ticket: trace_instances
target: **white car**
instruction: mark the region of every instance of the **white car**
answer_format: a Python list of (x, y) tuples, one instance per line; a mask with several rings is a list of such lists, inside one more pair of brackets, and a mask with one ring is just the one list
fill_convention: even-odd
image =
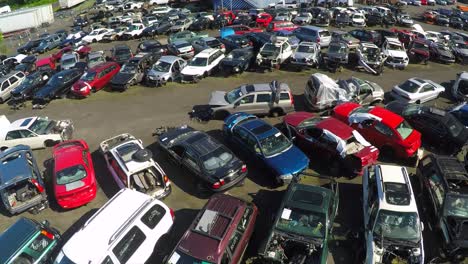
[(126, 11), (137, 9), (141, 9), (142, 8), (144, 3), (142, 2), (126, 2), (123, 6), (123, 10)]
[(356, 12), (352, 14), (351, 19), (352, 26), (365, 27), (366, 25), (366, 19), (364, 14), (357, 12)]
[(70, 139), (72, 138), (74, 128), (71, 120), (51, 120), (46, 117), (29, 117), (17, 120), (11, 123), (4, 115), (0, 117), (0, 150), (4, 150), (11, 147), (21, 144), (29, 146), (32, 149), (38, 149), (53, 146), (55, 143)]
[(140, 23), (134, 23), (130, 25), (128, 29), (122, 36), (123, 39), (131, 39), (141, 37), (142, 34), (144, 29), (146, 28), (144, 24)]
[(151, 12), (153, 14), (160, 14), (160, 15), (169, 13), (172, 9), (171, 7), (167, 6), (160, 6), (153, 8)]
[(389, 165), (375, 165), (366, 168), (362, 177), (364, 222), (366, 245), (366, 253), (365, 264), (388, 263), (394, 263), (394, 261), (405, 263), (424, 264), (424, 249), (422, 232), (423, 230), (423, 225), (420, 219), (413, 191), (408, 173), (405, 167)]
[(401, 84), (394, 86), (391, 92), (391, 96), (397, 100), (404, 101), (410, 103), (423, 103), (437, 98), (441, 93), (445, 91), (444, 87), (432, 81), (418, 78), (411, 78)]
[(147, 2), (151, 5), (167, 5), (169, 2), (169, 0), (150, 0)]
[(145, 194), (129, 189), (123, 189), (110, 199), (79, 228), (68, 240), (60, 250), (53, 263), (58, 264), (82, 263), (91, 264), (126, 264), (146, 263), (152, 254), (157, 243), (167, 243), (167, 236), (174, 222), (174, 212), (162, 202)]
[(104, 28), (99, 28), (92, 31), (86, 36), (82, 38), (82, 42), (83, 41), (90, 43), (93, 43), (101, 41), (104, 38), (102, 37), (113, 30)]
[(197, 82), (200, 78), (209, 76), (217, 67), (220, 62), (225, 56), (223, 52), (219, 49), (208, 48), (204, 50), (199, 53), (189, 62), (187, 66), (183, 68), (181, 72), (182, 76), (182, 82)]
[(385, 60), (386, 65), (388, 65), (395, 68), (399, 68), (403, 69), (406, 68), (409, 62), (409, 58), (406, 52), (404, 45), (400, 42), (398, 38), (389, 37), (385, 37), (384, 43), (383, 43), (382, 47), (382, 51), (385, 57), (387, 57), (386, 62)]

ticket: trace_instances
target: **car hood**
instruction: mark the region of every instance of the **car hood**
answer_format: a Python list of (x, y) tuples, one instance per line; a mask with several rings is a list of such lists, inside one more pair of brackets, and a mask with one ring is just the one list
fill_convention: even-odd
[(294, 59), (298, 59), (313, 58), (313, 55), (315, 54), (309, 53), (301, 52), (298, 52), (294, 53), (293, 57)]
[(456, 51), (460, 54), (464, 55), (464, 56), (468, 55), (468, 49), (456, 49)]
[(170, 73), (168, 72), (162, 72), (154, 70), (150, 70), (147, 75), (151, 77), (156, 77), (160, 78), (163, 77), (170, 76)]
[(405, 51), (391, 50), (387, 50), (389, 56), (394, 57), (406, 58), (407, 56), (406, 52)]
[(272, 169), (272, 170), (276, 172), (278, 176), (288, 174), (295, 174), (300, 172), (308, 167), (309, 161), (307, 157), (300, 149), (293, 145), (289, 149), (279, 154), (272, 157), (266, 158), (266, 162)]
[(187, 66), (182, 69), (181, 74), (188, 75), (203, 75), (204, 71), (205, 71), (205, 67), (204, 67)]
[(125, 84), (129, 82), (135, 75), (136, 74), (126, 73), (119, 72), (111, 79), (111, 83), (118, 84)]
[(210, 105), (214, 105), (218, 106), (223, 105), (227, 105), (229, 104), (225, 99), (226, 92), (222, 91), (214, 91), (213, 93), (212, 91), (208, 104)]
[(468, 219), (452, 216), (446, 216), (444, 220), (445, 224), (447, 225), (448, 231), (451, 236), (453, 240), (466, 241), (468, 240), (468, 236), (465, 234), (468, 234)]
[(18, 86), (12, 91), (11, 90), (11, 94), (17, 95), (21, 94), (25, 94), (29, 92), (34, 86), (35, 85), (30, 85), (22, 84)]
[(447, 57), (453, 57), (453, 55), (451, 51), (444, 50), (440, 49), (441, 50), (438, 50), (439, 55)]

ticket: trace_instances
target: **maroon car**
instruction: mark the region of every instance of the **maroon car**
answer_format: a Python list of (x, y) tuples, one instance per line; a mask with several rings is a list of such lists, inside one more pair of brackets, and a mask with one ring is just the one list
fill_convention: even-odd
[(408, 47), (408, 54), (409, 58), (412, 63), (422, 63), (427, 64), (427, 63), (430, 58), (430, 53), (429, 46), (427, 41), (422, 39), (413, 39), (415, 40), (411, 41)]
[(368, 142), (355, 130), (346, 124), (332, 117), (320, 117), (308, 112), (296, 112), (284, 116), (284, 124), (290, 137), (294, 139), (295, 143), (305, 152), (318, 157), (330, 163), (330, 172), (334, 177), (341, 172), (345, 173), (350, 177), (361, 175), (365, 167), (376, 163), (379, 154), (379, 150)]
[(243, 255), (253, 231), (258, 210), (255, 205), (225, 194), (215, 194), (210, 199), (199, 213), (190, 227), (185, 233), (170, 256), (163, 262), (169, 264), (204, 263), (216, 264), (240, 263)]

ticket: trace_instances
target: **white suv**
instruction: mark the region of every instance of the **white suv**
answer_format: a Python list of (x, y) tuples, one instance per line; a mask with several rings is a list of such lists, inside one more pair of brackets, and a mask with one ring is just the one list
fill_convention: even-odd
[(212, 73), (216, 68), (220, 62), (225, 56), (222, 51), (218, 49), (209, 48), (202, 51), (192, 58), (192, 59), (188, 64), (181, 72), (182, 76), (182, 82), (197, 82), (201, 77), (206, 77)]
[(400, 42), (398, 38), (387, 37), (386, 36), (382, 47), (382, 51), (387, 58), (385, 62), (388, 65), (394, 68), (396, 68), (403, 69), (407, 67), (409, 62), (409, 58), (406, 52), (404, 45)]
[(395, 261), (400, 260), (410, 263), (424, 263), (424, 254), (423, 239), (422, 235), (423, 225), (420, 220), (414, 195), (406, 168), (404, 167), (388, 165), (373, 165), (364, 170), (363, 178), (363, 201), (364, 221), (366, 244), (366, 258), (365, 263), (369, 264), (380, 263), (392, 263)]
[(68, 240), (59, 253), (53, 264), (85, 263), (90, 264), (113, 263), (113, 264), (126, 263), (145, 263), (151, 255), (157, 243), (167, 243), (166, 237), (172, 226), (174, 219), (174, 212), (163, 203), (145, 194), (129, 189), (123, 189), (114, 196), (105, 204)]
[(129, 134), (122, 134), (106, 140), (100, 143), (100, 149), (104, 157), (107, 166), (119, 188), (126, 188), (133, 189), (151, 196), (158, 199), (162, 199), (171, 193), (171, 185), (167, 176), (159, 164), (153, 160), (151, 151), (143, 147), (142, 141)]

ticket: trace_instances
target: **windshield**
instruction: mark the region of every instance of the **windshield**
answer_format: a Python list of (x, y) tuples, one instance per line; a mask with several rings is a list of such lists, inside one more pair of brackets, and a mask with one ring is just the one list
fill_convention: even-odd
[(233, 103), (239, 98), (243, 95), (241, 88), (237, 88), (227, 93), (226, 92), (225, 99), (227, 102), (232, 104)]
[(457, 217), (468, 218), (468, 197), (457, 196), (447, 195), (445, 202), (444, 210), (444, 214), (447, 216), (453, 216)]
[(395, 44), (393, 43), (389, 43), (388, 46), (388, 50), (391, 50), (404, 51), (404, 47), (403, 49), (402, 45)]
[(261, 54), (265, 56), (269, 56), (275, 54), (275, 53), (279, 53), (280, 47), (276, 47), (274, 44), (268, 43), (264, 45), (262, 49)]
[(344, 53), (346, 52), (346, 48), (344, 46), (338, 45), (330, 45), (328, 49), (328, 52), (331, 53)]
[(105, 61), (101, 56), (97, 56), (97, 57), (90, 58), (88, 62), (89, 63), (103, 62)]
[(137, 25), (132, 25), (130, 28), (131, 31), (135, 30), (139, 30), (141, 28)]
[(25, 78), (21, 84), (22, 85), (24, 86), (28, 86), (34, 84), (34, 82), (36, 78), (35, 76), (29, 75), (29, 76)]
[(98, 34), (98, 31), (93, 31), (88, 35), (93, 36)]
[(95, 72), (86, 72), (85, 75), (84, 73), (80, 79), (84, 81), (90, 81), (94, 80), (95, 77), (97, 73)]
[(284, 208), (281, 214), (281, 217), (278, 221), (276, 225), (276, 229), (284, 231), (290, 233), (295, 233), (301, 235), (306, 235), (306, 236), (322, 238), (325, 236), (325, 215), (313, 212), (303, 210), (296, 208), (290, 207), (292, 208)]
[(260, 144), (262, 151), (265, 156), (271, 156), (279, 153), (287, 149), (291, 146), (291, 142), (280, 132), (278, 130), (278, 132), (265, 138), (261, 140), (260, 139)]
[(447, 114), (447, 127), (449, 128), (449, 132), (454, 136), (456, 137), (457, 136), (464, 130), (464, 126), (454, 117), (450, 114)]
[(135, 73), (137, 69), (136, 65), (124, 64), (120, 71), (120, 72), (125, 73)]
[(213, 263), (202, 260), (204, 261), (195, 258), (189, 255), (183, 253), (178, 250), (174, 252), (167, 262), (167, 264), (213, 264)]
[(416, 42), (414, 44), (414, 48), (419, 49), (428, 50), (428, 45), (422, 43)]
[(243, 57), (245, 53), (241, 51), (233, 51), (226, 57), (232, 59), (237, 59)]
[(38, 134), (43, 134), (47, 131), (50, 124), (52, 124), (52, 121), (49, 120), (44, 118), (39, 117), (30, 125), (29, 129), (34, 132)]
[(413, 130), (410, 125), (405, 121), (407, 120), (403, 120), (396, 128), (396, 130), (402, 139), (405, 140), (413, 131)]
[(65, 59), (61, 61), (61, 64), (64, 65), (68, 65), (75, 64), (76, 62), (75, 58), (68, 58), (70, 59)]
[(305, 45), (299, 45), (297, 51), (298, 52), (308, 53), (312, 53), (314, 52), (314, 48), (313, 46)]
[(85, 168), (81, 165), (77, 165), (62, 170), (56, 173), (56, 183), (59, 185), (64, 185), (72, 183), (80, 180), (86, 177), (86, 172)]
[(417, 92), (420, 86), (416, 83), (410, 80), (408, 80), (402, 84), (398, 86), (399, 88), (410, 93), (413, 93)]
[(393, 239), (409, 240), (415, 242), (420, 241), (420, 226), (418, 217), (415, 212), (398, 212), (386, 210), (380, 210), (374, 227), (374, 235), (375, 239), (381, 239), (381, 237)]
[(163, 61), (158, 61), (153, 65), (152, 69), (155, 71), (160, 72), (169, 72), (171, 65), (170, 63)]
[(207, 66), (207, 62), (208, 62), (207, 58), (197, 57), (193, 59), (189, 64), (189, 66), (191, 66), (202, 67)]
[(227, 165), (233, 159), (233, 155), (225, 148), (224, 147), (220, 147), (218, 148), (212, 152), (201, 157), (202, 163), (204, 168), (208, 173), (213, 174), (217, 170)]

